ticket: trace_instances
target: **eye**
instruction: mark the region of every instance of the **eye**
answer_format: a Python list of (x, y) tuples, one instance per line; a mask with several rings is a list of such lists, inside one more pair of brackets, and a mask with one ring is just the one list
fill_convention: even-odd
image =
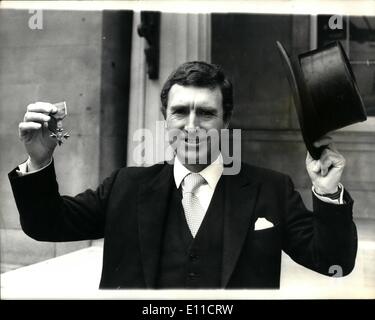
[(172, 113), (173, 115), (182, 116), (188, 115), (189, 112), (188, 109), (182, 108), (178, 108), (173, 110), (172, 109)]
[(201, 116), (208, 117), (214, 117), (216, 115), (215, 112), (208, 110), (200, 110), (196, 112), (198, 113), (197, 114)]

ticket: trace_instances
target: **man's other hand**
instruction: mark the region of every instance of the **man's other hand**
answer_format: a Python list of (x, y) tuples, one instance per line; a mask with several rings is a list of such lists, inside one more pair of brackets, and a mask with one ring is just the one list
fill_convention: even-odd
[(24, 116), (23, 122), (19, 122), (19, 137), (24, 144), (27, 152), (30, 158), (30, 162), (31, 170), (37, 170), (48, 164), (51, 159), (57, 143), (56, 140), (49, 136), (51, 133), (48, 129), (48, 123), (51, 119), (50, 114), (57, 112), (57, 108), (52, 104), (44, 102), (36, 102), (27, 106), (27, 110)]
[(332, 138), (325, 136), (314, 143), (315, 148), (316, 147), (326, 146), (319, 160), (314, 160), (309, 153), (307, 153), (306, 162), (306, 167), (311, 180), (315, 190), (319, 194), (331, 194), (337, 192), (342, 173), (344, 169), (345, 165), (345, 159), (337, 150), (333, 144)]

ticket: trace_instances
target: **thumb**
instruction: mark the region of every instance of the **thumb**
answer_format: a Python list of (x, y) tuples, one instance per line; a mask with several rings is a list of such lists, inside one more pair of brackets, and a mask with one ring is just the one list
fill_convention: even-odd
[(321, 168), (321, 164), (320, 160), (314, 160), (312, 163), (312, 167), (311, 167), (313, 172), (318, 173), (320, 172)]
[(320, 172), (321, 168), (322, 170), (322, 165), (320, 161), (321, 160), (315, 160), (314, 166), (313, 167), (313, 171), (316, 173)]
[(317, 173), (321, 170), (321, 164), (319, 160), (317, 160), (313, 159), (309, 152), (307, 152), (306, 163), (306, 165), (312, 172)]

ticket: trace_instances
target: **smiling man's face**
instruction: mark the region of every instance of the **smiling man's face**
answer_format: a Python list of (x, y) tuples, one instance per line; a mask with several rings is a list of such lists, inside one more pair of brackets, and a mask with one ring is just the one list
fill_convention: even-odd
[[(170, 142), (176, 151), (177, 156), (182, 163), (190, 170), (196, 172), (200, 171), (210, 163), (215, 160), (218, 155), (218, 148), (219, 140), (209, 135), (208, 138), (206, 133), (216, 131), (220, 135), (220, 130), (226, 127), (223, 118), (223, 112), (222, 95), (219, 87), (209, 88), (190, 86), (183, 86), (178, 84), (174, 84), (169, 91), (166, 113), (166, 117), (167, 129)], [(211, 146), (215, 147), (214, 151), (211, 155)], [(202, 164), (201, 159), (206, 159)]]

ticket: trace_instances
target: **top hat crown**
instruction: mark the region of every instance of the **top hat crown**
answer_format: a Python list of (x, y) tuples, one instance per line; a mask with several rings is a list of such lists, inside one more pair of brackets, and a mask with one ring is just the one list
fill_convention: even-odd
[(293, 93), (294, 101), (303, 138), (308, 151), (315, 160), (319, 159), (324, 147), (317, 148), (312, 144), (327, 133), (367, 119), (365, 108), (348, 59), (340, 42), (333, 42), (321, 48), (290, 57), (280, 42), (276, 42), (287, 73), (287, 77)]

